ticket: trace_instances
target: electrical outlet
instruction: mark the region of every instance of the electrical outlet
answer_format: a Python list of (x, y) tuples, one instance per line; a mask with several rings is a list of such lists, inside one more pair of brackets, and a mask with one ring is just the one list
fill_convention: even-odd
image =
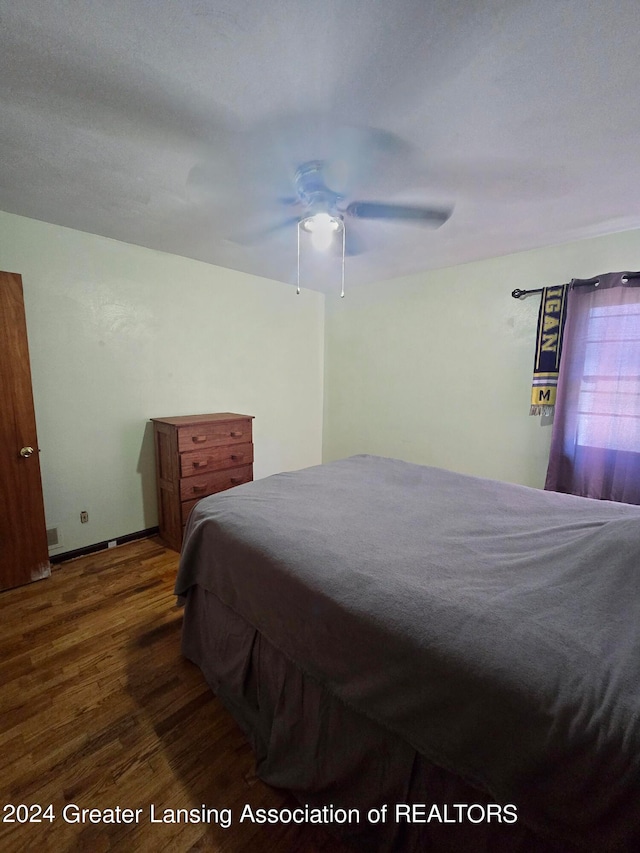
[(111, 540), (107, 542), (107, 547), (110, 548), (115, 548), (117, 545), (117, 540)]
[(87, 511), (83, 511), (80, 513), (80, 517), (81, 523), (87, 523), (89, 519), (88, 518), (88, 513)]

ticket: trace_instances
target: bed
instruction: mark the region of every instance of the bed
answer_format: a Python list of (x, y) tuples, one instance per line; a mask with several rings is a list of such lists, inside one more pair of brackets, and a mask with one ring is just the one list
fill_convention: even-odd
[(259, 776), (273, 786), (289, 789), (309, 808), (353, 809), (350, 821), (333, 821), (332, 829), (368, 850), (633, 851), (640, 849), (640, 507), (557, 494), (380, 457), (355, 457), (263, 479), (202, 500), (189, 517), (175, 590), (185, 605), (182, 652), (196, 663), (252, 741)]

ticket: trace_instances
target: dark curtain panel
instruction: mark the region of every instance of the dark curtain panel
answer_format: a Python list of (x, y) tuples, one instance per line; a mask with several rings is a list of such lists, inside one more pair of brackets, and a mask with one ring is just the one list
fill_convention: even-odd
[(566, 323), (549, 462), (545, 489), (595, 498), (640, 504), (640, 277), (632, 273), (607, 273), (585, 284), (575, 280), (568, 295)]

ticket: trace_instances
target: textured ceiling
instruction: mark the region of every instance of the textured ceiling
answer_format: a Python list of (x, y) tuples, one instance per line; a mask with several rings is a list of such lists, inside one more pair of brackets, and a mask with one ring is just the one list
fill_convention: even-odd
[[(287, 204), (296, 167), (316, 157), (327, 162), (327, 182), (350, 201), (355, 199), (454, 206), (452, 218), (439, 229), (367, 220), (346, 223), (363, 252), (346, 259), (347, 286), (640, 226), (640, 64), (638, 60), (639, 0), (430, 0), (326, 0), (322, 4), (304, 0), (0, 0), (0, 209), (291, 283), (296, 277), (296, 225), (269, 232), (270, 226), (299, 213)], [(303, 256), (303, 285), (335, 291), (338, 255)]]

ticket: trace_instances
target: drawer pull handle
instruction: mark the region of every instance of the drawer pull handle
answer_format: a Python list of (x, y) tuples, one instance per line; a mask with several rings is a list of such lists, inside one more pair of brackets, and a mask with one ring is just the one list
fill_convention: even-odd
[(238, 454), (231, 454), (230, 459), (233, 460), (241, 460), (244, 458), (244, 454), (242, 453)]
[(192, 438), (192, 442), (195, 443), (201, 443), (206, 441), (208, 436), (204, 435), (193, 435)]
[(243, 433), (240, 431), (231, 431), (230, 434), (231, 437), (242, 437)]
[(197, 485), (199, 486), (194, 485), (191, 490), (195, 493), (201, 493), (206, 491), (207, 487), (206, 485)]
[(236, 484), (238, 484), (242, 482), (242, 478), (240, 477), (231, 477), (230, 479), (231, 483)]
[(194, 461), (191, 466), (195, 469), (199, 469), (207, 466), (208, 463), (198, 462), (199, 461)]

